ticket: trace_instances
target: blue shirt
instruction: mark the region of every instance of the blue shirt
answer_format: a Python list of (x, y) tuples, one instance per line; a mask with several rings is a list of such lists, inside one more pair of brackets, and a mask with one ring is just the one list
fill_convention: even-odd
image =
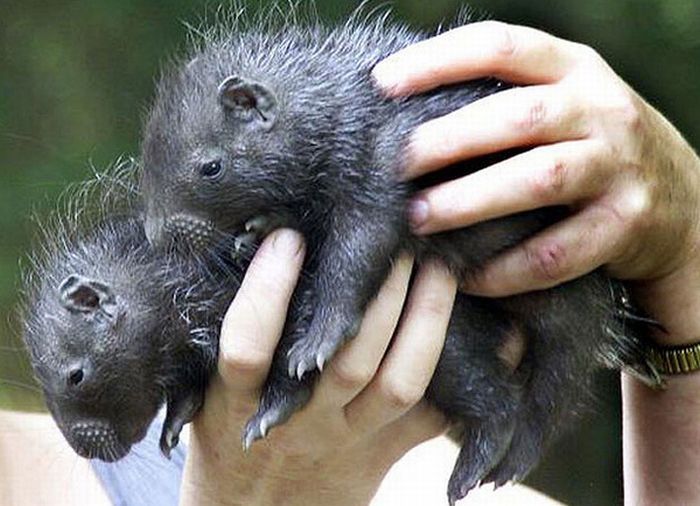
[(150, 427), (144, 440), (133, 446), (129, 454), (124, 458), (114, 463), (106, 463), (95, 459), (91, 461), (92, 467), (114, 506), (177, 506), (179, 499), (179, 491), (186, 452), (182, 442), (172, 451), (170, 461), (162, 455), (159, 446), (159, 441), (163, 420), (159, 415)]

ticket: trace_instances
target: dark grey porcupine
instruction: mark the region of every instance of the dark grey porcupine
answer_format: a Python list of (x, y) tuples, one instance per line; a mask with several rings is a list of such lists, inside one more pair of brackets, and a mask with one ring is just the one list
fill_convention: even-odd
[(201, 404), (209, 375), (215, 366), (218, 347), (218, 328), (226, 306), (236, 289), (235, 278), (218, 269), (216, 277), (198, 264), (179, 262), (173, 254), (153, 251), (146, 240), (130, 162), (125, 162), (68, 192), (64, 197), (65, 202), (43, 227), (24, 282), (23, 335), (35, 374), (43, 390), (48, 407), (65, 437), (79, 455), (110, 461), (123, 457), (133, 444), (142, 438), (160, 406), (167, 402), (167, 415), (160, 445), (166, 454), (175, 445), (182, 425), (189, 421)]

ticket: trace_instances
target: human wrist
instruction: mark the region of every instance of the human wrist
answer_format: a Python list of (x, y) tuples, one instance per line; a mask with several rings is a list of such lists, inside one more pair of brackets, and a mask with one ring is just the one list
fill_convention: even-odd
[(700, 341), (700, 259), (692, 258), (680, 268), (662, 278), (652, 281), (636, 282), (632, 284), (632, 291), (635, 301), (653, 318), (660, 323), (661, 328), (654, 331), (652, 337), (655, 344), (662, 347), (680, 346), (692, 344)]
[[(648, 314), (659, 322), (663, 329), (654, 333), (653, 340), (660, 346), (681, 346), (700, 342), (700, 159), (678, 131), (668, 124), (667, 140), (669, 144), (675, 146), (672, 159), (666, 161), (670, 164), (683, 167), (688, 176), (685, 182), (685, 187), (679, 192), (688, 194), (680, 200), (686, 203), (682, 207), (683, 216), (677, 214), (673, 220), (686, 225), (678, 230), (675, 237), (671, 236), (663, 248), (671, 255), (664, 255), (665, 260), (655, 268), (663, 271), (659, 276), (630, 283), (633, 298)], [(668, 123), (662, 116), (663, 122)]]

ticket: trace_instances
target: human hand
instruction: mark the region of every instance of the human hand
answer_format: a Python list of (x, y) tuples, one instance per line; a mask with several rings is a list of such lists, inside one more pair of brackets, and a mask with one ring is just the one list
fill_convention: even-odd
[(442, 432), (447, 427), (444, 417), (421, 400), (440, 355), (455, 293), (455, 282), (445, 269), (432, 263), (421, 267), (406, 297), (413, 261), (401, 257), (374, 301), (368, 308), (358, 336), (339, 352), (325, 369), (308, 405), (245, 454), (239, 441), (245, 421), (254, 412), (285, 318), (288, 304), (303, 262), (303, 247), (298, 236), (290, 231), (276, 231), (263, 243), (248, 270), (243, 283), (227, 313), (222, 327), (218, 371), (208, 390), (205, 405), (193, 423), (189, 453), (183, 481), (182, 504), (367, 504), (390, 466), (409, 448)]
[(552, 286), (605, 265), (613, 276), (627, 279), (658, 280), (680, 271), (695, 260), (698, 242), (700, 170), (697, 156), (671, 124), (636, 94), (590, 47), (557, 38), (534, 29), (488, 21), (457, 28), (392, 55), (375, 67), (374, 77), (393, 96), (423, 91), (445, 84), (488, 76), (527, 86), (510, 89), (478, 101), (448, 115), (417, 127), (410, 141), (405, 177), (413, 178), (463, 159), (511, 148), (530, 148), (522, 153), (463, 178), (430, 188), (417, 196), (410, 208), (414, 231), (427, 234), (544, 206), (569, 205), (572, 216), (493, 260), (464, 288), (475, 294), (501, 296)]
[[(669, 331), (656, 336), (664, 344), (687, 344), (700, 336), (700, 256), (698, 252), (698, 214), (700, 161), (673, 126), (626, 85), (592, 49), (527, 28), (486, 21), (458, 28), (395, 54), (375, 67), (375, 79), (392, 95), (405, 95), (442, 85), (491, 75), (526, 87), (505, 90), (417, 128), (410, 143), (405, 177), (412, 178), (463, 159), (510, 148), (528, 149), (520, 154), (461, 179), (431, 188), (419, 195), (411, 208), (416, 233), (431, 233), (544, 206), (567, 205), (572, 216), (495, 259), (464, 288), (471, 292), (496, 296), (549, 287), (605, 264), (612, 275), (632, 280), (635, 298)], [(698, 502), (698, 444), (698, 375), (671, 377), (672, 387), (661, 396), (628, 377), (623, 381), (624, 418), (625, 500), (631, 504), (682, 504)]]

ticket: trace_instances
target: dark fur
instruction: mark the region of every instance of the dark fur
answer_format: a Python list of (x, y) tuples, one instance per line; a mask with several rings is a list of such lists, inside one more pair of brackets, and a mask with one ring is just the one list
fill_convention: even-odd
[(219, 269), (216, 277), (197, 264), (178, 262), (175, 255), (156, 253), (147, 243), (133, 189), (133, 172), (127, 163), (117, 170), (102, 174), (67, 195), (68, 206), (60, 208), (42, 230), (38, 250), (32, 258), (32, 268), (25, 278), (24, 337), (36, 376), (43, 390), (47, 404), (62, 433), (77, 453), (85, 457), (112, 461), (123, 457), (134, 443), (140, 440), (162, 404), (169, 405), (160, 445), (166, 454), (176, 444), (179, 432), (201, 405), (208, 378), (215, 366), (218, 347), (218, 328), (225, 308), (235, 291), (237, 277)]
[[(355, 331), (365, 308), (386, 277), (392, 261), (401, 250), (412, 250), (419, 258), (440, 257), (460, 279), (468, 276), (492, 257), (566, 215), (562, 209), (544, 209), (483, 223), (464, 229), (421, 238), (411, 235), (404, 216), (408, 198), (421, 184), (398, 181), (402, 149), (410, 131), (419, 124), (502, 89), (503, 84), (489, 79), (442, 88), (406, 99), (387, 100), (375, 89), (369, 73), (376, 62), (401, 48), (429, 36), (390, 22), (384, 16), (361, 19), (357, 17), (336, 28), (327, 28), (312, 20), (275, 23), (266, 18), (225, 23), (206, 33), (185, 62), (164, 73), (144, 133), (142, 186), (146, 199), (147, 232), (153, 243), (164, 244), (176, 237), (204, 250), (223, 236), (242, 236), (244, 222), (261, 215), (269, 218), (261, 233), (277, 225), (300, 229), (307, 241), (305, 276), (298, 289), (294, 323), (288, 324), (257, 412), (246, 428), (247, 445), (306, 403), (316, 371)], [(458, 296), (447, 344), (426, 397), (464, 426), (463, 447), (449, 486), (450, 501), (463, 497), (477, 482), (522, 479), (540, 457), (545, 446), (588, 397), (592, 372), (602, 364), (633, 363), (641, 358), (635, 339), (617, 315), (621, 287), (599, 271), (550, 290), (496, 300)], [(511, 374), (496, 358), (496, 350), (513, 327), (528, 337), (528, 351), (516, 374)], [(459, 164), (440, 173), (452, 177), (484, 167), (484, 159)], [(220, 163), (222, 171), (211, 170), (211, 162)], [(286, 373), (302, 378), (291, 382)]]

